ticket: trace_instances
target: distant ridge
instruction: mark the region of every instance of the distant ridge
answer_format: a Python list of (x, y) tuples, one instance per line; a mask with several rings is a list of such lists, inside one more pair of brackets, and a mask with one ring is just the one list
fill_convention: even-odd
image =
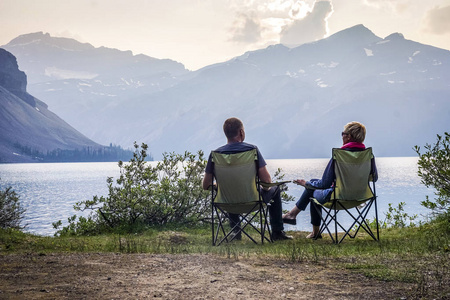
[[(168, 72), (175, 75), (183, 74), (187, 72), (183, 65), (174, 61), (167, 59), (158, 59), (143, 55), (135, 55), (130, 51), (122, 51), (115, 49), (103, 47), (96, 48), (88, 43), (81, 43), (71, 38), (51, 37), (49, 33), (37, 32), (19, 36), (6, 45), (1, 47), (15, 54), (19, 62), (19, 66), (25, 71), (30, 78), (28, 84), (33, 84), (52, 80), (69, 79), (73, 78), (78, 79), (97, 79), (104, 80), (108, 78), (111, 70), (120, 70), (124, 79), (130, 76), (138, 77), (142, 75), (147, 76)], [(90, 71), (84, 70), (87, 65)]]
[(51, 37), (49, 33), (45, 33), (41, 32), (37, 32), (28, 34), (21, 35), (15, 38), (8, 43), (9, 45), (18, 47), (19, 46), (25, 46), (31, 44), (40, 44), (44, 43), (51, 44), (55, 47), (59, 47), (63, 49), (71, 50), (76, 51), (84, 51), (94, 49), (94, 46), (88, 43), (81, 43), (74, 39), (61, 37)]

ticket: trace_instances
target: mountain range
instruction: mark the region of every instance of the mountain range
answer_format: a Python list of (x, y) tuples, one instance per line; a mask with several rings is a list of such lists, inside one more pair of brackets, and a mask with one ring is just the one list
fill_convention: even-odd
[[(71, 150), (87, 148), (94, 149), (103, 147), (89, 139), (74, 129), (55, 114), (48, 110), (48, 106), (44, 103), (26, 92), (27, 81), (25, 73), (19, 70), (15, 57), (4, 49), (0, 49), (0, 140), (0, 162), (36, 162), (36, 158), (31, 154), (44, 153), (57, 149)], [(28, 153), (22, 153), (26, 148)]]
[(28, 92), (48, 104), (51, 110), (87, 137), (101, 144), (117, 144), (130, 148), (134, 141), (147, 143), (154, 157), (159, 160), (162, 152), (209, 151), (226, 142), (222, 130), (223, 121), (230, 116), (242, 118), (246, 129), (246, 141), (257, 144), (266, 158), (305, 158), (330, 157), (331, 147), (339, 147), (341, 142), (340, 133), (347, 122), (356, 120), (364, 123), (367, 128), (366, 144), (373, 147), (376, 156), (414, 156), (413, 146), (434, 142), (435, 136), (450, 129), (450, 51), (407, 40), (398, 32), (384, 38), (378, 37), (362, 25), (357, 25), (315, 42), (289, 48), (280, 44), (249, 52), (228, 61), (211, 65), (196, 71), (189, 71), (180, 63), (166, 59), (162, 60), (129, 52), (84, 44), (72, 39), (52, 37), (42, 32), (22, 35), (2, 47), (16, 56), (19, 68), (28, 75)]

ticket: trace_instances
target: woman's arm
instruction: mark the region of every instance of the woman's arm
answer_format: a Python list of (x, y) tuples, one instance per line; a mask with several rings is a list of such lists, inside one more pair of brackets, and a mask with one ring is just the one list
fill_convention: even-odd
[(308, 188), (308, 186), (313, 188), (316, 189), (327, 189), (331, 187), (335, 179), (334, 164), (333, 160), (331, 158), (327, 166), (324, 171), (323, 175), (321, 179), (311, 180), (307, 182), (306, 183), (305, 187)]
[(375, 158), (373, 157), (371, 161), (371, 167), (372, 181), (375, 182), (378, 180), (378, 175), (377, 168), (375, 162)]

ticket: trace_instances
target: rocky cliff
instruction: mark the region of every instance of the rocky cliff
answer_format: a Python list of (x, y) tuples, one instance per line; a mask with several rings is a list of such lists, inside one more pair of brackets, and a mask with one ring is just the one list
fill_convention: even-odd
[(57, 149), (64, 150), (100, 149), (102, 146), (87, 138), (49, 110), (46, 104), (27, 93), (26, 89), (27, 85), (27, 77), (25, 73), (19, 70), (16, 59), (12, 54), (5, 50), (0, 48), (0, 163), (11, 162), (28, 162), (39, 161), (39, 157)]

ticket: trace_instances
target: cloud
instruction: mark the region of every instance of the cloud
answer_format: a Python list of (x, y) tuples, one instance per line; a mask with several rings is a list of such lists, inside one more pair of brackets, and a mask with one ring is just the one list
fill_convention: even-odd
[(384, 13), (395, 14), (404, 14), (416, 8), (412, 2), (414, 2), (410, 0), (364, 0), (363, 3), (367, 6), (380, 10), (384, 10)]
[[(281, 32), (280, 41), (283, 44), (290, 46), (294, 46), (324, 38), (328, 34), (327, 19), (333, 12), (333, 7), (331, 1), (316, 1), (311, 11), (307, 13), (303, 18), (293, 20), (291, 24), (286, 25)], [(292, 14), (294, 16), (299, 14)]]
[(237, 0), (232, 2), (232, 7), (235, 12), (235, 19), (232, 26), (229, 30), (230, 36), (229, 40), (237, 43), (251, 45), (251, 47), (260, 47), (264, 45), (281, 43), (288, 45), (296, 45), (317, 40), (323, 38), (328, 33), (327, 24), (327, 19), (333, 11), (333, 9), (331, 1), (302, 0), (275, 0), (247, 1)]
[(396, 7), (400, 5), (401, 8), (403, 4), (401, 0), (364, 0), (364, 3), (369, 6), (379, 9), (396, 10)]
[(423, 20), (424, 30), (431, 33), (439, 35), (448, 34), (450, 33), (450, 5), (443, 7), (435, 7), (427, 12)]
[(230, 36), (229, 40), (236, 43), (252, 45), (254, 47), (259, 47), (263, 45), (279, 43), (279, 33), (284, 25), (290, 20), (289, 15), (289, 11), (294, 0), (268, 0), (254, 1), (230, 0), (230, 9), (235, 12), (235, 19), (232, 25), (229, 29)]
[(261, 33), (263, 29), (261, 25), (260, 20), (252, 14), (248, 14), (240, 13), (237, 17), (233, 24), (233, 28), (231, 32), (232, 36), (231, 40), (240, 43), (248, 43), (252, 44), (258, 42), (261, 38)]

